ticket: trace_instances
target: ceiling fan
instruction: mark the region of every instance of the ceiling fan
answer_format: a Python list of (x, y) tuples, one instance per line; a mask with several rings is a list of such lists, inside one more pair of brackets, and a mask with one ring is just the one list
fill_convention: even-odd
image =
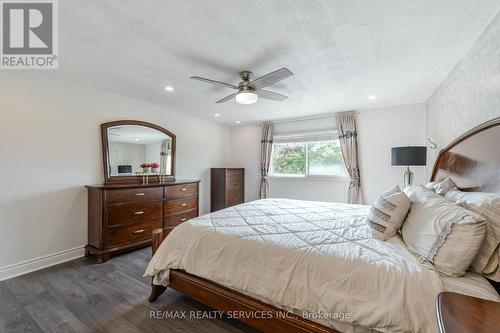
[(260, 77), (252, 81), (251, 81), (253, 74), (252, 72), (246, 70), (239, 73), (239, 77), (243, 80), (237, 85), (230, 84), (197, 76), (192, 76), (191, 79), (202, 81), (238, 90), (237, 92), (232, 94), (217, 101), (216, 103), (223, 103), (232, 99), (235, 98), (236, 102), (240, 104), (251, 104), (256, 103), (259, 97), (266, 99), (278, 101), (283, 101), (288, 98), (287, 96), (277, 93), (261, 89), (294, 75), (291, 71), (284, 67)]

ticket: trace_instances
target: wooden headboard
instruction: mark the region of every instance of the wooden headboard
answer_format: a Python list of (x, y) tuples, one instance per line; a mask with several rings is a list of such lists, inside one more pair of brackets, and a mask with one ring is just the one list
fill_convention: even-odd
[(497, 117), (465, 133), (440, 151), (434, 165), (431, 181), (435, 181), (444, 178), (449, 177), (455, 181), (460, 189), (466, 191), (470, 191), (500, 193), (500, 117)]
[[(461, 190), (466, 191), (500, 193), (500, 116), (476, 127), (465, 133), (440, 151), (434, 165), (431, 181), (434, 181), (448, 177), (455, 181), (457, 185)], [(500, 295), (500, 283), (489, 280), (496, 290)]]

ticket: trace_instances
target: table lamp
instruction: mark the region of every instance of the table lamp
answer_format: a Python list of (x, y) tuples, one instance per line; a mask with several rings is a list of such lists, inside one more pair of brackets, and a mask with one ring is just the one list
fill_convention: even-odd
[(411, 185), (413, 181), (413, 173), (410, 169), (409, 166), (426, 166), (426, 159), (427, 155), (426, 152), (427, 146), (407, 146), (405, 147), (395, 147), (391, 149), (391, 165), (396, 166), (407, 166), (407, 168), (404, 174), (404, 183), (405, 187)]

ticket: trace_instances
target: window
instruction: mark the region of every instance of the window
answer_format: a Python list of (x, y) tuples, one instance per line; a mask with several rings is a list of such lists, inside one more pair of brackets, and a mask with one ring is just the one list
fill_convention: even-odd
[(283, 135), (276, 135), (274, 139), (270, 172), (272, 176), (304, 177), (325, 176), (345, 176), (345, 169), (338, 138), (336, 132), (318, 132), (314, 133)]
[(305, 175), (305, 161), (306, 143), (273, 143), (272, 162), (272, 170), (271, 174), (276, 175)]

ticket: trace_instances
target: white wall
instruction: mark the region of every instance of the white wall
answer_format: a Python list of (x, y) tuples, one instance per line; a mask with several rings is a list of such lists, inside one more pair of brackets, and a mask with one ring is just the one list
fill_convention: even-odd
[[(401, 184), (404, 168), (390, 166), (390, 147), (412, 145), (425, 145), (425, 104), (420, 104), (409, 105), (360, 111), (358, 115), (359, 138), (358, 138), (361, 168), (361, 177), (365, 203), (370, 204), (384, 191), (396, 184)], [(231, 128), (231, 160), (234, 165), (246, 168), (245, 195), (247, 201), (254, 200), (258, 197), (258, 187), (260, 176), (260, 149), (261, 127), (254, 125), (235, 127)], [(346, 196), (347, 182), (337, 179), (331, 180), (285, 179), (269, 178), (271, 197), (282, 197), (298, 199), (340, 202), (345, 202)], [(312, 121), (292, 122), (275, 125), (276, 132), (304, 131), (335, 128), (336, 124), (333, 117)], [(425, 183), (425, 171), (423, 167), (414, 167), (415, 183)]]
[[(358, 117), (358, 139), (362, 186), (364, 202), (370, 205), (384, 191), (397, 184), (402, 186), (405, 167), (391, 166), (391, 148), (399, 146), (425, 145), (425, 104), (419, 104), (407, 105), (361, 111)], [(422, 184), (426, 182), (425, 173), (425, 167), (410, 167), (414, 173), (414, 184)]]
[(151, 143), (147, 145), (145, 145), (145, 159), (143, 159), (149, 163), (156, 163), (160, 164), (161, 158), (162, 158), (161, 153), (161, 142), (159, 141), (157, 142)]
[(259, 192), (260, 170), (260, 145), (262, 126), (250, 125), (231, 128), (230, 150), (232, 166), (245, 168), (245, 201), (257, 200)]
[[(442, 148), (468, 130), (489, 120), (500, 116), (500, 12), (476, 41), (466, 55), (457, 65), (430, 98), (427, 102), (427, 136), (437, 143), (438, 148)], [(439, 150), (432, 151), (431, 161), (426, 168), (430, 176), (434, 160)]]
[(229, 161), (229, 150), (227, 143), (231, 137), (229, 128), (169, 109), (160, 107), (56, 78), (44, 72), (20, 71), (13, 72), (3, 71), (0, 75), (0, 231), (0, 278), (6, 271), (6, 266), (72, 249), (80, 249), (87, 242), (87, 200), (84, 185), (103, 182), (99, 123), (121, 119), (137, 119), (157, 124), (177, 134), (177, 179), (201, 179), (200, 192), (201, 213), (209, 212), (209, 168)]

